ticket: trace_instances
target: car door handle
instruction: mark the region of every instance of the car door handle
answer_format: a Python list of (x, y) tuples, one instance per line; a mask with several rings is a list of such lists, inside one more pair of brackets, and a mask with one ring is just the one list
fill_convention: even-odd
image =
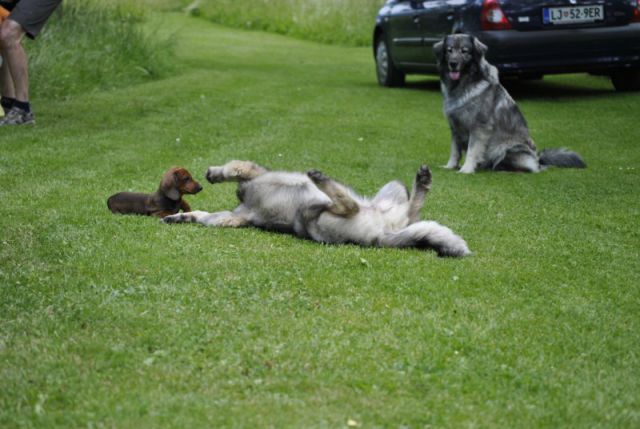
[(419, 24), (421, 19), (419, 15), (414, 15), (412, 21), (413, 19), (413, 23), (418, 24)]

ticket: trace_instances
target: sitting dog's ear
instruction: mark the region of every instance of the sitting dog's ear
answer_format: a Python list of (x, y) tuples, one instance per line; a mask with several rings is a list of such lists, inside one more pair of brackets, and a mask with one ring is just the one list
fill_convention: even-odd
[(160, 184), (160, 189), (169, 199), (177, 201), (181, 198), (180, 192), (177, 187), (176, 168), (172, 168), (166, 172), (163, 177)]
[(473, 38), (473, 44), (474, 48), (473, 50), (474, 58), (479, 61), (480, 60), (484, 57), (488, 49), (489, 48), (478, 39), (474, 37)]
[(438, 64), (441, 64), (445, 62), (445, 51), (444, 47), (446, 43), (447, 39), (446, 35), (445, 38), (433, 45), (433, 51), (437, 60)]

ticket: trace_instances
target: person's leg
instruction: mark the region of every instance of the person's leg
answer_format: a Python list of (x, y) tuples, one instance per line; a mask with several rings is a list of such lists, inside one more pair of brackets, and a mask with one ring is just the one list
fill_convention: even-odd
[(2, 63), (0, 69), (0, 92), (1, 96), (0, 100), (0, 104), (3, 109), (5, 114), (10, 110), (15, 100), (15, 90), (12, 77), (9, 70), (7, 61), (4, 58), (1, 47), (1, 40), (0, 42), (0, 56), (3, 56)]
[[(21, 25), (9, 18), (0, 26), (0, 46), (2, 50), (3, 58), (2, 74), (3, 82), (2, 90), (4, 95), (6, 89), (8, 95), (12, 90), (15, 99), (20, 102), (29, 102), (29, 94), (28, 63), (27, 57), (21, 42), (25, 32)], [(12, 79), (5, 79), (8, 73)]]
[(0, 69), (0, 90), (1, 94), (0, 103), (5, 115), (13, 106), (13, 102), (15, 101), (15, 92), (13, 84), (13, 80), (9, 71), (6, 61), (3, 60)]
[(20, 24), (8, 18), (0, 27), (0, 48), (3, 54), (2, 79), (2, 91), (15, 96), (8, 98), (2, 97), (2, 104), (5, 109), (5, 117), (0, 120), (0, 126), (30, 124), (36, 123), (29, 102), (29, 95), (28, 64), (27, 57), (21, 42), (25, 32)]
[(7, 78), (10, 73), (15, 99), (11, 108), (0, 122), (0, 126), (7, 125), (31, 124), (35, 123), (29, 100), (29, 84), (28, 61), (26, 53), (21, 43), (22, 39), (26, 34), (30, 39), (35, 39), (50, 16), (62, 0), (20, 0), (0, 27), (0, 48), (7, 65), (6, 73), (2, 77)]
[(13, 83), (13, 79), (11, 75), (8, 67), (7, 62), (4, 58), (2, 51), (0, 51), (0, 56), (3, 56), (2, 64), (0, 68), (0, 92), (3, 97), (15, 98), (15, 89)]

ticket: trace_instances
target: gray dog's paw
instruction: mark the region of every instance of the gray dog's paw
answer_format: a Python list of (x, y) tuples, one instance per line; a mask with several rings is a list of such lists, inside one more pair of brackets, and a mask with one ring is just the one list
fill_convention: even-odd
[(431, 185), (432, 181), (432, 174), (430, 168), (426, 165), (421, 165), (421, 166), (418, 171), (416, 177), (416, 182), (421, 185), (425, 187), (429, 187)]
[(209, 167), (206, 172), (205, 176), (208, 181), (213, 184), (214, 183), (218, 183), (224, 181), (224, 172), (223, 167)]
[(169, 215), (162, 218), (161, 221), (162, 222), (166, 224), (170, 224), (177, 223), (181, 220), (182, 214), (177, 214), (173, 215)]
[(325, 175), (325, 174), (318, 170), (312, 169), (314, 170), (308, 170), (307, 175), (313, 182), (317, 184), (329, 180), (329, 177)]

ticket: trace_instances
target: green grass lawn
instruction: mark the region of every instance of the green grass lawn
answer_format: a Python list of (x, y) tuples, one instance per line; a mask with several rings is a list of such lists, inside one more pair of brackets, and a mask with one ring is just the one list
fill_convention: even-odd
[[(510, 85), (539, 147), (567, 147), (579, 152), (590, 166), (585, 170), (552, 169), (539, 174), (480, 173), (468, 177), (440, 168), (448, 159), (449, 131), (442, 113), (439, 86), (434, 78), (414, 78), (406, 89), (378, 88), (370, 49), (325, 46), (262, 33), (231, 30), (179, 15), (162, 15), (161, 29), (176, 39), (176, 76), (141, 85), (59, 101), (33, 97), (37, 126), (0, 129), (0, 427), (138, 427), (411, 428), (439, 427), (522, 428), (632, 428), (640, 426), (640, 279), (639, 270), (640, 96), (614, 93), (607, 79), (583, 76), (564, 76)], [(206, 187), (199, 195), (186, 197), (193, 209), (213, 211), (232, 208), (236, 202), (233, 184), (209, 185), (203, 178), (206, 167), (234, 159), (250, 159), (275, 169), (320, 169), (369, 196), (392, 178), (410, 182), (421, 162), (433, 166), (434, 184), (422, 216), (450, 227), (465, 238), (475, 255), (464, 259), (442, 259), (427, 251), (330, 246), (254, 229), (209, 229), (194, 225), (164, 225), (154, 218), (116, 216), (107, 211), (106, 198), (117, 191), (155, 191), (163, 172), (172, 165), (186, 166)]]

